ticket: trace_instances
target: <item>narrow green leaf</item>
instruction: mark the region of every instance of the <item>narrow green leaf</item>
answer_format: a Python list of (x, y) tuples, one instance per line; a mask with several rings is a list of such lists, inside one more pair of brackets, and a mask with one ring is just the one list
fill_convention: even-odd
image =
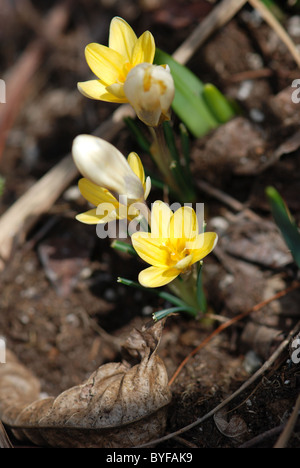
[(173, 110), (194, 136), (199, 137), (203, 136), (213, 129), (217, 127), (218, 123), (210, 111), (201, 95), (204, 85), (188, 68), (180, 64), (176, 61), (168, 54), (156, 48), (156, 52), (154, 62), (159, 65), (167, 64), (170, 68), (174, 81), (176, 91), (172, 106)]
[(184, 312), (195, 317), (197, 316), (197, 310), (191, 307), (187, 306), (179, 306), (177, 307), (169, 308), (161, 310), (152, 314), (153, 320), (156, 322), (166, 317), (171, 314), (178, 312)]
[(151, 144), (150, 143), (139, 127), (133, 119), (129, 117), (125, 117), (127, 118), (124, 118), (124, 121), (131, 133), (136, 140), (142, 150), (148, 153), (150, 153), (150, 148)]
[(228, 121), (236, 115), (231, 105), (224, 95), (212, 84), (205, 84), (202, 95), (210, 110), (213, 114), (217, 121), (222, 124)]
[(298, 267), (300, 268), (300, 234), (297, 226), (286, 204), (278, 192), (274, 187), (267, 187), (266, 194), (270, 203), (273, 216), (276, 223), (279, 228), (286, 243)]
[(191, 158), (190, 153), (191, 155), (190, 140), (189, 135), (187, 130), (184, 124), (180, 122), (179, 128), (180, 132), (181, 142), (182, 151), (185, 161), (186, 168), (189, 178), (191, 178), (191, 170), (190, 166), (191, 162)]
[(118, 240), (114, 240), (111, 245), (112, 248), (120, 252), (128, 254), (133, 256), (137, 256), (137, 254), (135, 250), (132, 245), (122, 241)]
[(184, 301), (177, 297), (165, 291), (158, 289), (146, 288), (139, 284), (139, 283), (123, 277), (119, 277), (117, 281), (120, 283), (130, 287), (134, 287), (135, 288), (150, 293), (159, 297), (167, 301), (176, 306), (181, 307), (189, 307)]
[(1, 197), (4, 191), (5, 184), (5, 180), (1, 175), (0, 178), (0, 197)]
[(285, 14), (276, 2), (272, 0), (261, 0), (264, 5), (268, 8), (279, 21), (283, 21), (286, 19), (286, 15)]
[(188, 171), (187, 172), (186, 167), (181, 164), (180, 155), (179, 151), (177, 147), (175, 138), (173, 130), (169, 122), (164, 122), (163, 125), (164, 132), (166, 143), (171, 155), (173, 162), (170, 168), (177, 183), (181, 190), (184, 194), (184, 201), (186, 202), (195, 201), (195, 192), (193, 188), (193, 184), (191, 182)]

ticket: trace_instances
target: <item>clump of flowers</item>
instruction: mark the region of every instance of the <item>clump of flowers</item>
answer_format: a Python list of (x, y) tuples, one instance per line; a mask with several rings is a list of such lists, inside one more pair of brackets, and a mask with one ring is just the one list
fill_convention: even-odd
[[(131, 152), (126, 160), (120, 151), (111, 144), (97, 137), (88, 135), (80, 135), (74, 139), (72, 151), (74, 161), (83, 177), (79, 182), (79, 188), (83, 197), (95, 207), (77, 216), (78, 221), (88, 224), (101, 224), (122, 219), (127, 219), (132, 251), (150, 266), (140, 272), (137, 283), (127, 279), (125, 283), (153, 290), (167, 286), (173, 294), (164, 297), (177, 307), (156, 314), (154, 318), (159, 319), (173, 311), (181, 310), (197, 316), (203, 307), (203, 292), (201, 276), (203, 260), (214, 248), (217, 242), (217, 235), (212, 232), (205, 232), (204, 220), (199, 220), (195, 211), (191, 206), (183, 206), (174, 211), (167, 203), (157, 199), (148, 209), (147, 200), (151, 187), (150, 176), (146, 177), (144, 168), (140, 158), (136, 152)], [(148, 30), (138, 38), (132, 29), (123, 19), (116, 17), (111, 20), (108, 46), (92, 43), (87, 46), (85, 52), (87, 63), (98, 79), (77, 84), (80, 91), (87, 97), (98, 100), (121, 103), (129, 102), (136, 112), (138, 118), (145, 124), (153, 138), (151, 146), (151, 153), (169, 189), (175, 194), (180, 192), (181, 198), (186, 193), (182, 175), (178, 171), (171, 138), (166, 139), (163, 124), (171, 119), (171, 107), (175, 94), (174, 81), (168, 65), (154, 65), (155, 43), (152, 35)], [(136, 229), (129, 228), (131, 223), (137, 220)]]

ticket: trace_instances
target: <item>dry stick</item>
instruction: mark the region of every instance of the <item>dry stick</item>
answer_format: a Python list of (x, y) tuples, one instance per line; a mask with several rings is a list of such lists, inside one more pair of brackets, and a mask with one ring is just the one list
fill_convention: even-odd
[(241, 212), (249, 218), (254, 221), (261, 222), (265, 220), (251, 210), (247, 208), (240, 202), (224, 192), (214, 187), (205, 181), (197, 181), (197, 187), (204, 192), (209, 195), (215, 198), (228, 206), (235, 211)]
[(299, 417), (300, 405), (300, 394), (298, 397), (293, 411), (283, 431), (275, 445), (274, 448), (285, 448), (287, 444), (295, 426), (298, 418)]
[(300, 66), (300, 55), (298, 51), (296, 46), (286, 31), (275, 17), (265, 5), (259, 0), (248, 0), (249, 4), (259, 12), (262, 17), (277, 34), (288, 49), (292, 55), (299, 68)]
[(239, 395), (248, 388), (270, 368), (276, 361), (281, 354), (287, 347), (294, 336), (299, 332), (300, 328), (300, 320), (287, 337), (279, 346), (275, 351), (259, 370), (254, 374), (245, 382), (241, 385), (242, 386), (208, 413), (187, 426), (184, 427), (159, 439), (153, 440), (149, 443), (138, 446), (139, 447), (145, 447), (149, 445), (155, 445), (170, 439), (174, 437), (182, 434), (204, 422), (215, 414), (230, 403), (233, 399)]
[(226, 322), (222, 324), (192, 351), (182, 362), (172, 377), (169, 382), (170, 387), (174, 382), (177, 377), (190, 358), (194, 356), (201, 349), (205, 346), (217, 335), (229, 327), (233, 324), (241, 320), (252, 313), (257, 312), (270, 303), (277, 300), (300, 287), (300, 283), (296, 282), (289, 287), (279, 292), (275, 295), (268, 299), (263, 301), (251, 308), (251, 309), (236, 316)]
[[(10, 256), (15, 239), (19, 236), (19, 240), (23, 239), (28, 231), (36, 221), (36, 217), (48, 211), (61, 194), (78, 175), (78, 171), (73, 161), (71, 154), (66, 156), (37, 182), (6, 211), (0, 218), (0, 272), (5, 265), (1, 258), (7, 260)], [(94, 133), (103, 138), (109, 140), (116, 136), (123, 126), (123, 120), (125, 116), (132, 116), (132, 110), (130, 106), (121, 106), (114, 112), (110, 118), (101, 125)]]
[(205, 18), (188, 38), (182, 44), (173, 55), (173, 58), (182, 64), (187, 63), (197, 49), (207, 40), (210, 35), (223, 26), (234, 17), (237, 12), (243, 7), (247, 0), (223, 0), (220, 4), (216, 6), (210, 14)]
[[(28, 230), (34, 223), (37, 217), (49, 210), (50, 208), (64, 190), (74, 179), (78, 173), (72, 161), (71, 155), (68, 155), (51, 170), (22, 196), (15, 204), (4, 213), (0, 219), (0, 271), (4, 268), (5, 264), (2, 259), (6, 261), (10, 257), (14, 241), (21, 229), (23, 238)], [(232, 18), (245, 2), (240, 0), (224, 0), (221, 4), (215, 8), (213, 12), (204, 20), (190, 37), (176, 51), (173, 56), (182, 64), (186, 63), (191, 56), (195, 51), (213, 32)], [(130, 113), (129, 106), (120, 106), (110, 118), (102, 124), (100, 133), (97, 135), (108, 140), (116, 135), (120, 130), (124, 124), (122, 119), (118, 116), (123, 113), (123, 117)], [(25, 84), (33, 73), (40, 59), (41, 50), (39, 40), (33, 48), (37, 48), (36, 57), (31, 51), (30, 55), (34, 63), (30, 65)], [(25, 223), (31, 215), (31, 220), (26, 227)], [(10, 120), (9, 127), (5, 127), (5, 132), (13, 124)], [(0, 116), (0, 131), (1, 129), (1, 114)], [(20, 89), (19, 83), (16, 89)], [(0, 141), (0, 152), (1, 150), (1, 139)]]

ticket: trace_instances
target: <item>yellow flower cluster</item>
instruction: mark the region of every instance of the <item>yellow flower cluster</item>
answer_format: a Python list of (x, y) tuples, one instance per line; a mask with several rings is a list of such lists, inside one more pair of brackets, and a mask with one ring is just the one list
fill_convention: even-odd
[(139, 118), (148, 126), (157, 126), (161, 121), (169, 119), (169, 109), (174, 98), (175, 90), (173, 80), (168, 67), (153, 65), (155, 50), (155, 42), (151, 33), (147, 30), (138, 38), (128, 23), (119, 17), (115, 17), (111, 22), (109, 34), (109, 47), (92, 42), (86, 47), (85, 54), (87, 62), (91, 70), (99, 79), (78, 83), (78, 89), (84, 96), (93, 99), (117, 103), (130, 103), (135, 110)]
[[(98, 79), (77, 84), (80, 91), (89, 98), (118, 103), (130, 102), (140, 119), (148, 125), (154, 127), (169, 118), (169, 109), (175, 94), (173, 79), (167, 67), (153, 65), (155, 50), (155, 43), (152, 35), (148, 30), (138, 38), (128, 24), (122, 19), (117, 17), (111, 21), (108, 47), (94, 43), (87, 46), (85, 51), (87, 63)], [(129, 221), (148, 212), (136, 206), (145, 206), (151, 187), (150, 177), (145, 178), (145, 172), (139, 156), (135, 153), (130, 153), (127, 159), (111, 144), (97, 137), (88, 135), (80, 135), (74, 139), (72, 151), (74, 161), (83, 177), (79, 182), (79, 189), (86, 200), (96, 207), (77, 216), (78, 221), (89, 224), (105, 223), (114, 220), (127, 218)], [(132, 245), (139, 256), (151, 266), (140, 273), (139, 281), (143, 286), (153, 288), (160, 287), (170, 283), (180, 275), (189, 271), (195, 263), (199, 262), (211, 252), (217, 243), (216, 233), (200, 233), (196, 213), (191, 207), (185, 206), (174, 212), (163, 201), (156, 201), (152, 207), (150, 218), (147, 225), (149, 229), (133, 233), (131, 237)]]

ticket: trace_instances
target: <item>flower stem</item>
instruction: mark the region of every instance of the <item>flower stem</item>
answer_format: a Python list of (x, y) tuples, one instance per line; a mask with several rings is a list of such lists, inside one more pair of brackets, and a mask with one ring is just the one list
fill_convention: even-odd
[(163, 125), (159, 125), (158, 127), (149, 127), (151, 133), (153, 138), (153, 142), (150, 148), (151, 154), (158, 168), (162, 174), (165, 182), (173, 193), (174, 193), (179, 197), (181, 201), (186, 202), (193, 201), (194, 197), (194, 193), (189, 183), (185, 179), (177, 156), (175, 159), (168, 145)]
[(179, 297), (185, 302), (189, 305), (198, 310), (200, 310), (199, 305), (197, 298), (197, 278), (196, 269), (192, 267), (192, 270), (172, 281), (169, 285), (170, 290)]

